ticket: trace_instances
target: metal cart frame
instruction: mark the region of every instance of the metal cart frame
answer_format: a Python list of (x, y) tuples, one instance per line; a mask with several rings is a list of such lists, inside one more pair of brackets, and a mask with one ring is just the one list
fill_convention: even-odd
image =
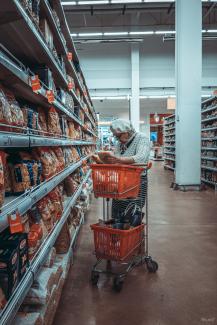
[[(106, 267), (102, 269), (100, 266), (104, 260), (103, 258), (98, 258), (96, 262), (93, 266), (91, 273), (91, 281), (93, 285), (97, 285), (101, 273), (102, 274), (106, 274), (114, 277), (113, 280), (113, 288), (116, 292), (120, 292), (123, 286), (124, 280), (129, 272), (135, 267), (142, 265), (146, 265), (147, 269), (150, 273), (155, 273), (158, 269), (158, 263), (152, 259), (152, 258), (149, 254), (148, 235), (149, 231), (148, 230), (149, 221), (148, 208), (148, 169), (144, 169), (146, 182), (146, 192), (141, 190), (140, 206), (141, 220), (145, 217), (144, 224), (144, 232), (138, 247), (135, 247), (135, 252), (129, 260), (124, 261), (113, 261), (120, 265), (124, 266), (124, 270), (120, 272), (115, 272), (113, 269), (111, 260), (106, 260)], [(110, 199), (106, 198), (103, 198), (103, 220), (106, 221), (109, 219), (109, 209)], [(131, 202), (127, 205), (135, 203), (138, 198), (132, 199), (126, 199), (118, 200), (124, 202), (124, 201)], [(144, 204), (142, 207), (142, 197), (144, 200)], [(145, 206), (145, 213), (142, 212)]]

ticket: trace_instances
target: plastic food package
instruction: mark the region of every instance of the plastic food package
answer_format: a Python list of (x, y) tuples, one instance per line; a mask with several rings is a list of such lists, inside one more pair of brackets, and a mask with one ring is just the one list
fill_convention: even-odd
[(63, 227), (56, 241), (55, 246), (57, 254), (65, 254), (67, 253), (70, 246), (70, 235), (69, 228), (67, 222), (63, 225)]
[[(0, 123), (3, 124), (11, 125), (12, 123), (12, 119), (11, 108), (9, 103), (6, 97), (2, 87), (0, 83)], [(5, 127), (1, 126), (0, 125), (0, 129), (3, 130), (8, 130)]]
[(47, 135), (48, 129), (47, 124), (47, 120), (45, 112), (43, 109), (44, 108), (39, 107), (38, 110), (38, 128), (40, 132), (41, 130), (40, 134), (43, 135)]
[(56, 135), (61, 135), (61, 129), (60, 125), (59, 116), (57, 112), (54, 107), (51, 107), (48, 112), (48, 132), (49, 132)]
[(0, 287), (0, 311), (3, 309), (7, 302), (6, 297), (5, 299), (5, 295), (2, 289)]
[(61, 147), (55, 147), (54, 146), (53, 151), (55, 154), (57, 158), (59, 167), (59, 171), (63, 170), (65, 166), (65, 161), (63, 151)]
[[(6, 96), (11, 109), (12, 123), (12, 125), (22, 127), (24, 126), (24, 118), (23, 113), (18, 103), (15, 98), (15, 97), (12, 92), (7, 89), (5, 89), (5, 94)], [(21, 132), (21, 130), (19, 129), (11, 129), (17, 132)]]
[(0, 208), (3, 205), (5, 196), (5, 188), (4, 171), (4, 166), (6, 162), (6, 154), (2, 151), (0, 151)]
[(43, 266), (49, 268), (51, 268), (54, 264), (56, 257), (56, 250), (53, 246), (52, 248), (48, 256), (48, 257)]
[(69, 176), (66, 178), (65, 177), (64, 183), (64, 187), (66, 194), (68, 197), (72, 196), (75, 192), (77, 187), (74, 181), (72, 176), (71, 175)]

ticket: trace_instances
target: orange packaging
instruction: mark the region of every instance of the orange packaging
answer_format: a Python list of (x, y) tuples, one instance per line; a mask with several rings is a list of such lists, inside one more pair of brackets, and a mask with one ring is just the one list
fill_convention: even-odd
[(30, 80), (31, 80), (31, 84), (33, 92), (38, 92), (41, 88), (39, 77), (38, 75), (34, 75)]
[(11, 234), (23, 232), (24, 228), (23, 227), (22, 219), (21, 214), (20, 216), (18, 209), (17, 211), (12, 213), (12, 214), (8, 216), (8, 221), (10, 229)]
[(35, 254), (37, 250), (38, 244), (38, 236), (37, 232), (31, 232), (33, 231), (29, 232), (28, 237), (29, 254), (29, 258), (32, 259)]
[(43, 237), (43, 230), (41, 225), (39, 224), (33, 224), (30, 229), (30, 232), (34, 232), (37, 233), (38, 237), (38, 239), (40, 242)]

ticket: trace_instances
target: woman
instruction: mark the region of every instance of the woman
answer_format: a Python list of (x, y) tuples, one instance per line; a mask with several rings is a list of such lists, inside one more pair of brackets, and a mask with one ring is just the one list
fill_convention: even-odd
[(121, 119), (118, 119), (113, 121), (110, 128), (112, 132), (114, 137), (118, 140), (118, 144), (114, 150), (114, 154), (109, 157), (108, 158), (109, 163), (132, 164), (146, 164), (148, 161), (150, 153), (150, 143), (148, 139), (143, 133), (136, 132), (132, 125), (130, 121), (125, 120)]
[[(113, 121), (110, 128), (114, 136), (118, 141), (118, 143), (113, 153), (107, 158), (109, 163), (117, 164), (147, 164), (149, 159), (150, 151), (150, 143), (148, 138), (142, 133), (136, 132), (132, 125), (130, 121), (125, 120), (121, 119), (118, 119)], [(147, 191), (147, 176), (146, 171), (142, 174), (141, 179), (140, 190), (138, 198), (133, 200), (113, 200), (112, 207), (112, 216), (116, 218), (124, 213), (129, 206), (135, 207), (141, 211), (145, 204), (146, 197)]]

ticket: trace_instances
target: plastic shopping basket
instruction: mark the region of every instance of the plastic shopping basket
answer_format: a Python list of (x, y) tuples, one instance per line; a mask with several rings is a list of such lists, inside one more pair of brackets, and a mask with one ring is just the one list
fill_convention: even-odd
[(103, 197), (117, 199), (134, 198), (138, 196), (140, 186), (141, 178), (140, 180), (141, 174), (144, 170), (144, 168), (140, 167), (124, 165), (100, 164), (91, 164), (92, 171), (93, 185), (94, 193), (96, 197)]
[(124, 230), (114, 229), (107, 226), (101, 226), (98, 224), (94, 224), (90, 226), (94, 233), (94, 238), (95, 252), (97, 259), (104, 259), (116, 261), (122, 261), (127, 259), (133, 255), (138, 247), (141, 245), (143, 239), (144, 229), (144, 224), (138, 226), (129, 230)]

